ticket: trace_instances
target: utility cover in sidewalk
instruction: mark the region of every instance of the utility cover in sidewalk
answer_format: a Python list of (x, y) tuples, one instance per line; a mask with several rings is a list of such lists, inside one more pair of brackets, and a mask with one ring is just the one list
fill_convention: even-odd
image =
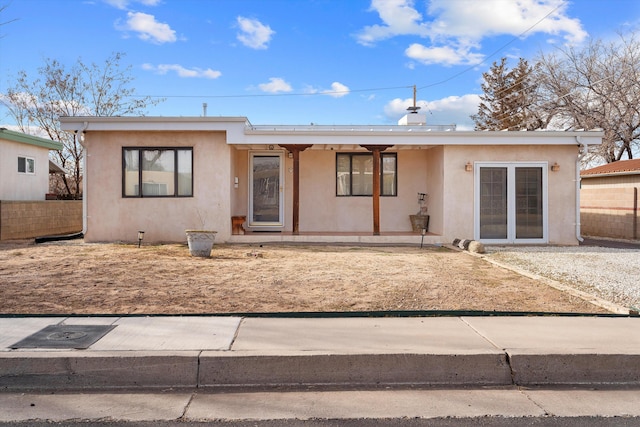
[(64, 349), (86, 349), (96, 342), (113, 329), (117, 325), (50, 325), (11, 346), (12, 349), (25, 348), (41, 348)]

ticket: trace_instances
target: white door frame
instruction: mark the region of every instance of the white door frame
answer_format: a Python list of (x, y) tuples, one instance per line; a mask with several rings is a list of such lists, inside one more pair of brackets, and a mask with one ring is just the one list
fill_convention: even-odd
[[(248, 168), (249, 178), (248, 180), (249, 184), (248, 192), (249, 200), (248, 199), (249, 212), (247, 224), (250, 229), (259, 230), (276, 230), (284, 228), (284, 209), (285, 201), (284, 182), (285, 184), (284, 163), (285, 159), (283, 150), (265, 150), (255, 151), (251, 150), (249, 153), (249, 164)], [(277, 157), (279, 160), (279, 186), (278, 190), (279, 194), (278, 221), (258, 221), (254, 220), (254, 184), (253, 180), (254, 168), (254, 157)]]
[[(526, 244), (548, 244), (548, 162), (474, 162), (474, 239), (489, 244), (507, 244), (511, 243)], [(480, 169), (484, 167), (498, 167), (507, 168), (507, 239), (480, 239)], [(538, 239), (534, 238), (520, 239), (516, 238), (516, 199), (515, 176), (515, 169), (521, 167), (538, 167), (542, 169), (542, 191), (543, 237)]]

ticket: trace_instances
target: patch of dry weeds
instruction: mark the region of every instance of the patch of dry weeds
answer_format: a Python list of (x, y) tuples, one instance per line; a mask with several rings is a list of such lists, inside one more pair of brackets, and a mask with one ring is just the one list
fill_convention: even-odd
[(111, 244), (86, 244), (81, 241), (53, 242), (36, 245), (26, 241), (0, 242), (0, 314), (199, 314), (265, 312), (322, 312), (412, 310), (468, 310), (601, 313), (605, 310), (541, 283), (462, 252), (442, 248), (291, 245), (215, 245), (210, 259), (190, 257), (186, 245), (172, 244), (158, 246)]

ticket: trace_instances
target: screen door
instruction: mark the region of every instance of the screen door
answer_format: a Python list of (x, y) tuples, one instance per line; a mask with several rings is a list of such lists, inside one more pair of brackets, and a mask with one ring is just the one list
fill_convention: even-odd
[(250, 217), (250, 226), (257, 227), (283, 227), (283, 206), (284, 198), (283, 185), (284, 181), (283, 172), (283, 157), (282, 153), (274, 152), (255, 152), (250, 155)]

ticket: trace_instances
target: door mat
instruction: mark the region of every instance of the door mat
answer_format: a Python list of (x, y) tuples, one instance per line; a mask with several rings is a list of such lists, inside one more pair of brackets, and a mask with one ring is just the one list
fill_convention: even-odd
[(49, 325), (43, 329), (27, 337), (13, 345), (9, 347), (13, 349), (26, 348), (74, 349), (86, 349), (104, 336), (117, 326), (115, 325)]

